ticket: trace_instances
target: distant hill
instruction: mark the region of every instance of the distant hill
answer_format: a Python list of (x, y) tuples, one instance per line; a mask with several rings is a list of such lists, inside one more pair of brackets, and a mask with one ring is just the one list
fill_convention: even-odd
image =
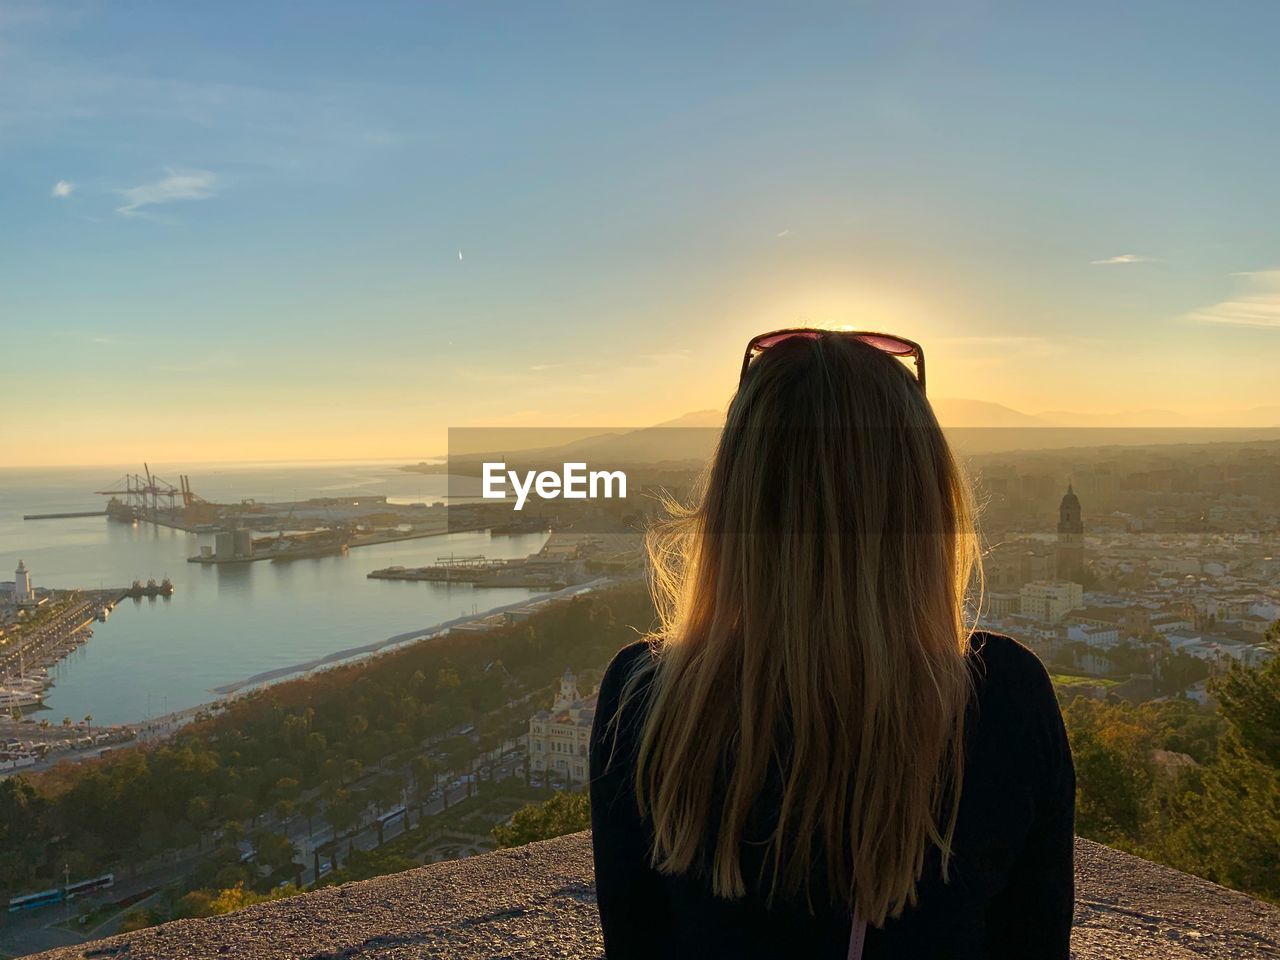
[(1052, 426), (1063, 427), (1150, 427), (1160, 428), (1195, 426), (1191, 418), (1172, 411), (1157, 409), (1141, 409), (1143, 410), (1097, 413), (1087, 413), (1068, 411), (1048, 411), (1038, 414), (1037, 418)]
[(1045, 427), (1055, 425), (1036, 416), (1029, 415), (998, 403), (964, 398), (935, 398), (931, 402), (939, 421), (944, 427), (969, 428)]
[[(1274, 439), (1280, 436), (1280, 406), (1265, 406), (1215, 415), (1208, 413), (1190, 416), (1156, 408), (1098, 414), (1073, 411), (1048, 411), (1032, 415), (995, 402), (963, 398), (934, 398), (932, 402), (939, 419), (957, 449), (966, 454), (1077, 447), (1132, 446)], [(484, 444), (481, 449), (453, 453), (452, 469), (459, 469), (464, 461), (477, 470), (479, 461), (537, 462), (550, 463), (569, 461), (617, 465), (703, 462), (711, 453), (725, 418), (721, 410), (697, 410), (649, 427), (598, 432), (580, 429), (521, 429), (476, 431), (472, 441)], [(445, 473), (451, 468), (442, 462), (404, 469), (432, 473)]]
[(725, 418), (725, 411), (709, 410), (702, 410), (685, 414), (674, 419), (655, 424), (653, 429), (666, 428), (722, 428)]
[(1204, 411), (1189, 415), (1163, 409), (1144, 409), (1125, 411), (1110, 411), (1102, 413), (1086, 413), (1075, 411), (1045, 411), (1035, 416), (1049, 425), (1058, 427), (1211, 428), (1280, 428), (1280, 406), (1261, 406), (1242, 410)]

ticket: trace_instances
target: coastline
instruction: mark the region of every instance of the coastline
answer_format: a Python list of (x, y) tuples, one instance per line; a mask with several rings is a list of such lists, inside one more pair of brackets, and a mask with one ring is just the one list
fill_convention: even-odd
[[(224, 696), (240, 695), (294, 675), (302, 674), (368, 657), (400, 644), (429, 640), (462, 626), (480, 622), (505, 612), (534, 604), (554, 603), (613, 584), (618, 578), (601, 577), (585, 583), (573, 585), (554, 592), (539, 594), (473, 614), (468, 614), (426, 627), (404, 632), (383, 640), (334, 652), (302, 663), (261, 672), (245, 679), (212, 688), (211, 692)], [(198, 711), (202, 707), (188, 708)]]
[(468, 614), (418, 629), (400, 633), (386, 639), (337, 651), (302, 663), (261, 672), (245, 679), (222, 685), (211, 690), (218, 698), (145, 720), (106, 725), (101, 730), (133, 731), (133, 739), (86, 750), (61, 752), (33, 765), (0, 772), (0, 778), (45, 770), (64, 762), (74, 763), (96, 757), (116, 747), (164, 740), (202, 715), (218, 712), (237, 699), (250, 695), (281, 680), (307, 675), (314, 672), (367, 659), (404, 644), (427, 641), (446, 635), (451, 631), (476, 625), (507, 612), (536, 604), (559, 603), (621, 582), (617, 577), (602, 577), (548, 593), (538, 594), (473, 614)]

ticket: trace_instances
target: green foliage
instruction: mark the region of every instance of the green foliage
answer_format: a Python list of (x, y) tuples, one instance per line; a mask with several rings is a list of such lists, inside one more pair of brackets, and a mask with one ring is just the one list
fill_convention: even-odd
[(0, 876), (13, 877), (17, 885), (32, 885), (37, 878), (47, 875), (50, 866), (40, 830), (47, 816), (48, 801), (37, 793), (29, 783), (19, 777), (0, 780)]
[(509, 823), (495, 826), (491, 832), (499, 847), (513, 847), (536, 841), (550, 839), (590, 828), (589, 798), (586, 793), (560, 791), (542, 803), (527, 805), (516, 812)]
[(290, 885), (263, 894), (248, 890), (242, 882), (221, 890), (194, 890), (180, 898), (175, 905), (172, 919), (216, 916), (229, 913), (253, 904), (286, 898), (301, 892), (298, 888)]
[(1239, 736), (1242, 748), (1272, 768), (1280, 768), (1280, 656), (1260, 669), (1251, 670), (1236, 666), (1224, 677), (1212, 683), (1211, 690), (1222, 714)]
[(130, 933), (164, 922), (164, 918), (160, 916), (157, 912), (147, 908), (140, 908), (127, 913), (121, 920), (118, 929), (118, 933)]
[(1064, 710), (1077, 771), (1077, 832), (1266, 899), (1280, 900), (1280, 659), (1260, 669), (1236, 668), (1209, 683), (1218, 711), (1175, 700), (1133, 706), (1076, 699)]

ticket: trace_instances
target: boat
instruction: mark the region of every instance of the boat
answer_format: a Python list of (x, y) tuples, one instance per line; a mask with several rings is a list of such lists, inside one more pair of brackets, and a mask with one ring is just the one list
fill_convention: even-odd
[(34, 690), (30, 689), (10, 687), (0, 687), (0, 710), (7, 711), (17, 708), (41, 705), (43, 699), (43, 690), (38, 688)]

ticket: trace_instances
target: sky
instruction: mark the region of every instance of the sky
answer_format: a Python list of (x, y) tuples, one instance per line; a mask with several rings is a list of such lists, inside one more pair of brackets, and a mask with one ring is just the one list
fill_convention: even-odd
[(447, 427), (649, 424), (726, 404), (745, 342), (755, 332), (802, 323), (899, 332), (925, 344), (931, 395), (1001, 403), (1024, 412), (1167, 410), (1204, 419), (1277, 403), (1273, 383), (1280, 352), (1279, 73), (1274, 54), (1280, 7), (1268, 2), (1003, 3), (956, 0), (893, 3), (229, 2), (213, 4), (0, 0), (0, 465), (432, 456), (443, 451)]

